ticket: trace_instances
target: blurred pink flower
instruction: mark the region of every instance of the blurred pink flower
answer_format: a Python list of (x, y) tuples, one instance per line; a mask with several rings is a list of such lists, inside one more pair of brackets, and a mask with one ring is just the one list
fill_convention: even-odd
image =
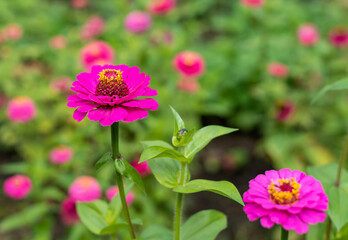
[(296, 170), (282, 169), (278, 171), (271, 170), (259, 175), (254, 179), (249, 182), (249, 187), (248, 191), (244, 193), (243, 198), (245, 205), (244, 210), (250, 221), (254, 221), (260, 218), (261, 225), (266, 228), (270, 228), (279, 223), (285, 230), (293, 230), (300, 234), (308, 233), (309, 228), (309, 224), (315, 224), (325, 221), (326, 216), (325, 212), (328, 207), (328, 198), (320, 182), (311, 176)]
[(76, 201), (73, 200), (69, 197), (67, 197), (62, 203), (60, 207), (60, 214), (62, 222), (66, 225), (70, 226), (80, 221), (79, 218), (77, 211), (76, 205)]
[(30, 192), (32, 188), (32, 184), (30, 179), (27, 176), (18, 174), (13, 176), (6, 179), (3, 186), (4, 192), (6, 195), (14, 199), (22, 199), (26, 197)]
[(66, 36), (58, 35), (53, 37), (50, 40), (50, 44), (51, 48), (56, 49), (61, 49), (65, 48), (67, 44), (67, 41), (65, 37)]
[(312, 24), (308, 23), (304, 24), (302, 24), (298, 29), (297, 33), (298, 39), (301, 44), (305, 46), (312, 46), (316, 44), (319, 40), (319, 33), (316, 26)]
[(174, 67), (180, 74), (191, 77), (197, 77), (202, 75), (205, 71), (205, 61), (201, 55), (195, 52), (189, 51), (184, 51), (177, 54), (174, 58), (173, 63)]
[(147, 161), (146, 161), (139, 163), (138, 162), (139, 159), (134, 159), (136, 160), (133, 160), (130, 164), (137, 170), (140, 175), (140, 176), (144, 177), (152, 173), (151, 172), (151, 171), (148, 165)]
[(50, 151), (50, 153), (49, 158), (51, 162), (58, 165), (63, 164), (70, 161), (72, 158), (74, 154), (73, 149), (67, 146), (65, 146), (61, 145), (61, 146), (56, 147)]
[(161, 15), (166, 14), (170, 12), (175, 8), (176, 4), (176, 0), (151, 0), (148, 5), (147, 8), (150, 13), (157, 15)]
[(174, 37), (171, 31), (167, 30), (168, 31), (159, 32), (161, 33), (154, 34), (150, 37), (150, 41), (152, 45), (157, 46), (161, 44), (169, 45), (173, 43), (174, 41)]
[(268, 73), (273, 76), (276, 77), (282, 78), (286, 78), (288, 76), (289, 72), (289, 71), (288, 67), (284, 64), (277, 62), (273, 62), (268, 65)]
[(284, 101), (280, 102), (277, 105), (276, 120), (280, 122), (285, 122), (291, 119), (294, 115), (296, 111), (296, 107), (295, 103), (289, 100)]
[(5, 26), (2, 32), (2, 34), (5, 40), (18, 40), (22, 37), (23, 33), (23, 30), (21, 26), (17, 24), (10, 24), (6, 26)]
[(104, 31), (105, 27), (105, 23), (104, 19), (101, 16), (95, 15), (88, 18), (81, 31), (80, 34), (81, 39), (85, 41), (100, 36)]
[(83, 8), (87, 6), (88, 2), (88, 0), (71, 0), (71, 3), (74, 8)]
[(33, 119), (36, 115), (37, 110), (35, 105), (31, 98), (24, 96), (18, 96), (20, 97), (16, 97), (11, 100), (10, 101), (7, 108), (7, 115), (9, 119), (13, 122), (24, 123), (26, 123)]
[(240, 3), (245, 6), (251, 8), (259, 8), (261, 7), (265, 4), (265, 0), (240, 0)]
[[(109, 188), (108, 188), (106, 192), (106, 196), (109, 202), (110, 201), (117, 195), (118, 195), (119, 191), (119, 190), (117, 186), (113, 186)], [(129, 206), (135, 199), (135, 195), (132, 191), (128, 193), (126, 197), (126, 201)]]
[(348, 44), (348, 29), (344, 27), (338, 26), (330, 31), (329, 36), (329, 40), (331, 44), (335, 47), (340, 48), (346, 47)]
[(78, 93), (69, 97), (67, 106), (74, 108), (79, 107), (75, 111), (73, 117), (75, 120), (80, 121), (87, 115), (90, 120), (99, 121), (102, 126), (108, 126), (115, 122), (123, 121), (130, 122), (148, 117), (148, 110), (156, 111), (158, 107), (157, 101), (151, 98), (136, 99), (139, 97), (148, 97), (157, 95), (157, 91), (149, 87), (151, 77), (140, 72), (139, 68), (135, 66), (131, 67), (124, 65), (107, 65), (101, 66), (97, 65), (92, 67), (91, 73), (84, 72), (78, 75), (71, 89)]
[(177, 84), (178, 89), (185, 92), (192, 93), (196, 93), (200, 89), (200, 85), (196, 78), (182, 76), (179, 80)]
[(87, 202), (95, 200), (100, 198), (102, 194), (102, 191), (100, 186), (98, 182), (95, 178), (88, 176), (82, 176), (77, 178), (76, 178), (70, 186), (69, 189), (69, 196), (70, 196), (72, 200), (80, 202)]
[(81, 61), (86, 70), (87, 71), (92, 70), (91, 69), (93, 65), (106, 64), (111, 64), (114, 60), (114, 51), (110, 45), (105, 42), (101, 41), (94, 41), (84, 46), (81, 51)]
[(126, 16), (124, 24), (126, 29), (130, 32), (135, 33), (142, 33), (146, 31), (151, 25), (151, 17), (147, 12), (141, 11), (133, 11)]
[(63, 76), (65, 77), (60, 77), (52, 80), (50, 86), (51, 90), (54, 92), (64, 94), (71, 93), (71, 91), (70, 89), (72, 81), (71, 80), (69, 77)]

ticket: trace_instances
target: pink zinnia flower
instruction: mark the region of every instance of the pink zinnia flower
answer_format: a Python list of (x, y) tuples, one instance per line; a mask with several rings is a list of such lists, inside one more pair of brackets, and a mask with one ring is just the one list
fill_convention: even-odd
[(291, 119), (294, 115), (296, 111), (296, 107), (295, 103), (289, 100), (285, 100), (287, 101), (283, 101), (277, 104), (276, 120), (280, 122), (285, 122)]
[(95, 200), (100, 198), (102, 194), (102, 191), (100, 186), (98, 182), (95, 178), (88, 176), (81, 176), (74, 180), (74, 181), (69, 188), (69, 196), (70, 196), (72, 200), (82, 202), (87, 202)]
[(88, 2), (88, 0), (71, 0), (71, 3), (74, 8), (83, 8), (87, 6)]
[(177, 84), (178, 89), (185, 92), (191, 93), (195, 93), (200, 89), (200, 85), (196, 78), (186, 77), (184, 76), (180, 78)]
[(202, 75), (205, 71), (205, 62), (203, 58), (200, 54), (194, 52), (188, 51), (184, 51), (177, 54), (174, 58), (173, 63), (174, 67), (177, 71), (183, 75), (193, 77), (197, 77)]
[(77, 211), (76, 205), (76, 201), (75, 201), (69, 197), (67, 197), (62, 203), (60, 207), (60, 214), (62, 222), (66, 225), (70, 226), (80, 221), (79, 218)]
[(276, 62), (275, 62), (268, 64), (268, 73), (273, 76), (276, 77), (282, 78), (286, 78), (288, 76), (289, 72), (289, 71), (288, 67), (284, 64)]
[(126, 29), (131, 32), (134, 33), (142, 33), (146, 31), (151, 25), (151, 17), (147, 12), (141, 11), (133, 11), (126, 16), (124, 24)]
[(5, 40), (18, 40), (22, 37), (23, 33), (23, 30), (21, 26), (17, 24), (10, 24), (4, 27), (2, 34)]
[(4, 183), (3, 188), (6, 195), (14, 199), (22, 199), (26, 197), (30, 192), (32, 188), (32, 184), (30, 179), (26, 176), (22, 175), (14, 175), (14, 176), (7, 178)]
[(150, 84), (150, 76), (145, 75), (145, 73), (141, 73), (138, 67), (131, 67), (124, 65), (105, 65), (103, 66), (93, 66), (91, 73), (82, 73), (77, 76), (77, 80), (73, 84), (72, 90), (79, 93), (68, 98), (68, 106), (73, 108), (78, 107), (73, 116), (75, 120), (80, 121), (87, 115), (90, 120), (99, 121), (102, 126), (108, 126), (115, 122), (123, 121), (130, 122), (147, 117), (148, 113), (147, 110), (157, 110), (158, 104), (153, 98), (136, 99), (139, 97), (157, 96), (157, 91), (147, 86)]
[(65, 37), (61, 35), (59, 35), (52, 37), (50, 40), (50, 44), (51, 48), (55, 49), (59, 50), (57, 49), (62, 49), (66, 47), (67, 43), (67, 41)]
[(300, 234), (308, 232), (309, 228), (309, 224), (316, 224), (325, 220), (326, 216), (325, 212), (328, 207), (328, 198), (324, 191), (320, 182), (311, 176), (306, 176), (306, 174), (296, 170), (282, 169), (279, 171), (271, 170), (259, 175), (254, 179), (249, 182), (249, 190), (243, 194), (243, 200), (245, 203), (244, 210), (250, 221), (254, 221), (260, 218), (261, 225), (266, 228), (271, 228), (275, 224), (280, 224), (286, 230), (293, 230)]
[(152, 173), (151, 172), (151, 171), (148, 165), (147, 161), (146, 161), (139, 163), (138, 162), (139, 159), (137, 159), (133, 161), (132, 160), (131, 164), (138, 172), (140, 175), (140, 176), (144, 177)]
[(63, 164), (70, 161), (72, 158), (74, 153), (72, 148), (65, 146), (60, 146), (56, 147), (50, 151), (49, 158), (51, 162), (58, 165)]
[(241, 4), (247, 7), (252, 8), (258, 8), (262, 7), (265, 3), (265, 0), (240, 0)]
[[(106, 196), (109, 202), (110, 201), (119, 193), (119, 190), (117, 186), (112, 186), (114, 187), (110, 187), (106, 192)], [(129, 192), (126, 197), (126, 201), (129, 206), (132, 202), (133, 202), (135, 198), (135, 194), (133, 192)]]
[(101, 16), (95, 15), (88, 18), (81, 31), (80, 34), (81, 39), (86, 41), (87, 40), (100, 36), (104, 31), (105, 27), (105, 23), (104, 19)]
[(329, 40), (332, 45), (338, 48), (342, 48), (347, 46), (348, 44), (348, 29), (347, 29), (343, 27), (337, 27), (333, 29), (332, 29), (329, 34)]
[(13, 122), (24, 123), (26, 123), (33, 119), (36, 115), (36, 107), (34, 103), (31, 99), (31, 98), (23, 96), (18, 97), (14, 98), (9, 102), (7, 109), (7, 115), (9, 119)]
[(110, 45), (105, 42), (101, 41), (95, 41), (88, 44), (82, 48), (81, 53), (81, 60), (82, 64), (85, 68), (85, 69), (89, 71), (93, 65), (97, 65), (110, 64), (114, 61), (114, 51)]
[(72, 81), (71, 80), (69, 77), (63, 76), (65, 77), (60, 77), (52, 80), (51, 84), (50, 85), (51, 90), (56, 93), (66, 94), (71, 92), (71, 89), (70, 89)]
[(151, 0), (148, 5), (147, 8), (150, 13), (157, 15), (161, 15), (166, 14), (170, 12), (175, 8), (176, 4), (176, 0)]
[(319, 34), (316, 26), (312, 24), (308, 23), (302, 25), (298, 28), (297, 35), (298, 39), (301, 44), (305, 46), (312, 46), (316, 44), (319, 40)]

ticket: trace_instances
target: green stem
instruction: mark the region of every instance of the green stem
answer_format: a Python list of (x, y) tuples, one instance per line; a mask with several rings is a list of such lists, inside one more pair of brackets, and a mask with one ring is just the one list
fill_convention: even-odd
[[(341, 156), (340, 157), (339, 164), (337, 172), (337, 176), (335, 184), (336, 188), (340, 186), (341, 176), (342, 171), (344, 167), (344, 163), (346, 159), (347, 155), (348, 147), (348, 132), (346, 135), (344, 144)], [(326, 240), (330, 240), (331, 234), (332, 222), (330, 218), (329, 217), (326, 232)]]
[[(119, 193), (122, 204), (123, 211), (125, 216), (128, 223), (129, 232), (132, 237), (132, 239), (136, 239), (134, 228), (131, 221), (129, 212), (126, 200), (123, 181), (122, 177), (116, 170), (116, 180), (119, 191)], [(116, 122), (111, 125), (111, 138), (112, 150), (112, 154), (114, 161), (118, 161), (121, 158), (119, 150), (119, 124), (120, 123)]]
[(289, 232), (283, 228), (281, 228), (281, 240), (288, 240), (288, 238)]
[[(181, 221), (182, 210), (183, 194), (184, 193), (177, 193), (176, 208), (175, 214), (174, 233), (174, 240), (180, 240)], [(188, 163), (181, 163), (180, 176), (179, 186), (180, 185), (184, 185), (186, 182), (186, 177), (188, 169), (187, 164)]]

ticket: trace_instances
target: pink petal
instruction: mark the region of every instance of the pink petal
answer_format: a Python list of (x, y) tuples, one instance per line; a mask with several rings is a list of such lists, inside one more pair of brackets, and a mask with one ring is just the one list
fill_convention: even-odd
[(324, 222), (326, 217), (326, 216), (325, 212), (312, 210), (308, 209), (303, 209), (300, 213), (299, 215), (302, 220), (306, 223), (312, 224), (316, 224), (319, 222)]
[(158, 108), (158, 104), (156, 100), (149, 98), (147, 99), (140, 99), (128, 102), (122, 104), (122, 106), (131, 107), (136, 107), (143, 108), (151, 110), (157, 110)]
[(268, 170), (270, 171), (266, 171), (265, 174), (267, 178), (271, 181), (273, 180), (274, 181), (279, 179), (280, 178), (278, 172), (274, 170)]
[(141, 95), (144, 96), (156, 96), (157, 94), (157, 90), (152, 89), (149, 87), (147, 87), (143, 90), (145, 90), (143, 94)]
[(84, 112), (80, 112), (78, 109), (74, 111), (73, 117), (76, 121), (80, 122), (86, 115), (88, 113)]
[(142, 119), (148, 116), (148, 112), (146, 110), (139, 108), (126, 108), (128, 114), (124, 120), (122, 121), (131, 122), (137, 120)]
[(309, 231), (309, 227), (308, 224), (304, 223), (297, 215), (289, 215), (287, 219), (282, 224), (285, 230), (294, 230), (299, 234), (303, 234)]
[(100, 120), (100, 124), (103, 126), (108, 126), (112, 124), (113, 122), (110, 117), (111, 117), (111, 109), (104, 109), (106, 110), (103, 119)]
[(104, 108), (97, 108), (99, 109), (92, 110), (89, 112), (88, 113), (88, 118), (91, 120), (95, 121), (99, 121), (104, 118), (105, 114), (108, 111)]
[(125, 119), (128, 113), (128, 111), (121, 107), (114, 107), (116, 108), (112, 108), (111, 115), (110, 117), (111, 121), (116, 122), (118, 122)]
[(266, 216), (264, 217), (262, 217), (260, 221), (261, 225), (264, 227), (269, 229), (273, 227), (274, 223), (275, 222), (272, 222), (270, 218)]
[(292, 171), (289, 169), (280, 169), (278, 173), (279, 173), (280, 178), (285, 179), (291, 179), (289, 178), (293, 177), (292, 175)]
[(84, 105), (79, 108), (78, 110), (82, 112), (87, 112), (91, 110), (92, 110), (98, 106), (100, 105), (94, 104), (87, 104), (89, 105)]

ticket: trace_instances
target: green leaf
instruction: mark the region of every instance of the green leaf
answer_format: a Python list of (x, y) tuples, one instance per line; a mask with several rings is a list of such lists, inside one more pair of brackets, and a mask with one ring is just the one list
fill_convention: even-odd
[(193, 158), (195, 154), (205, 147), (211, 140), (222, 135), (223, 135), (239, 130), (237, 129), (229, 128), (220, 126), (212, 125), (210, 126), (204, 127), (199, 130), (194, 134), (193, 138), (189, 144), (184, 148), (184, 156), (192, 161)]
[[(116, 233), (119, 229), (126, 228), (128, 227), (128, 223), (125, 221), (121, 219), (119, 219), (117, 223), (112, 224), (104, 228), (100, 231), (100, 235), (104, 235)], [(133, 219), (131, 220), (133, 225), (142, 225), (142, 221), (139, 219)]]
[(143, 152), (140, 158), (139, 163), (150, 160), (156, 158), (166, 157), (171, 158), (177, 160), (181, 162), (187, 162), (188, 160), (179, 152), (173, 149), (171, 149), (159, 146), (151, 146), (153, 147), (146, 148)]
[(112, 160), (112, 156), (111, 152), (108, 152), (106, 153), (96, 162), (95, 167), (96, 171), (99, 171), (108, 161)]
[(342, 90), (348, 89), (348, 78), (346, 78), (328, 85), (321, 89), (315, 96), (311, 102), (312, 105), (314, 103), (323, 96), (329, 91)]
[(216, 193), (224, 196), (236, 201), (237, 202), (244, 206), (244, 204), (240, 195), (236, 187), (231, 183), (227, 181), (215, 181), (200, 179), (196, 180), (193, 180), (187, 183), (183, 186), (178, 186), (173, 189), (175, 192), (186, 193), (194, 193), (204, 191), (208, 191)]
[(179, 130), (185, 128), (184, 122), (180, 116), (175, 110), (174, 108), (170, 106), (171, 109), (174, 116), (174, 129), (173, 136), (176, 136)]
[(227, 227), (227, 220), (226, 216), (222, 213), (215, 210), (205, 210), (197, 213), (192, 216), (186, 221), (182, 227), (182, 239), (187, 240), (214, 240), (221, 231)]
[(104, 202), (100, 200), (95, 200), (97, 201), (87, 202), (78, 202), (77, 205), (77, 209), (79, 217), (84, 225), (92, 232), (95, 234), (100, 235), (102, 230), (108, 226), (104, 219), (104, 214), (106, 213), (107, 209), (107, 204)]
[(172, 231), (162, 226), (156, 225), (152, 225), (144, 230), (141, 234), (140, 237), (141, 240), (171, 240), (173, 239), (173, 235)]
[(195, 129), (191, 129), (191, 130), (186, 132), (182, 137), (178, 137), (179, 133), (177, 136), (173, 136), (172, 141), (173, 145), (176, 147), (181, 147), (187, 145), (192, 139), (195, 133)]
[(122, 158), (121, 159), (117, 159), (114, 161), (116, 170), (122, 175), (126, 177), (136, 184), (145, 194), (145, 188), (142, 179), (137, 170), (128, 163), (128, 161), (127, 161)]
[(116, 197), (113, 197), (108, 206), (107, 211), (105, 217), (105, 222), (109, 225), (115, 223), (120, 214), (122, 210), (122, 205), (120, 197), (114, 196)]
[(156, 140), (152, 141), (142, 141), (143, 146), (145, 149), (152, 146), (158, 146), (166, 148), (173, 149), (173, 147), (171, 145), (164, 141), (159, 140)]
[(0, 222), (0, 232), (3, 232), (8, 231), (29, 225), (33, 225), (45, 216), (45, 214), (49, 212), (50, 208), (46, 203), (37, 203), (39, 204), (32, 205), (27, 207), (22, 211), (9, 216), (4, 219)]
[(177, 186), (178, 186), (180, 170), (180, 163), (177, 161), (173, 159), (167, 158), (157, 158), (148, 162), (148, 164), (153, 174), (158, 182), (165, 187), (169, 188), (173, 188)]

